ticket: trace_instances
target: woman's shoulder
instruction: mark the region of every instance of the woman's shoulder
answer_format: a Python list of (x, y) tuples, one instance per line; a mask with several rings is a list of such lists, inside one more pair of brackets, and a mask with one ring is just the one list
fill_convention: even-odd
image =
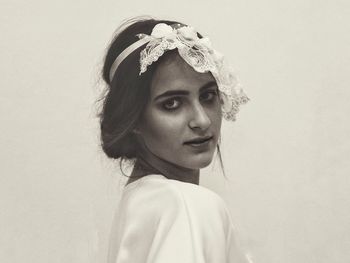
[(183, 209), (190, 209), (194, 213), (198, 213), (202, 214), (213, 213), (216, 209), (221, 216), (227, 215), (227, 210), (226, 205), (222, 198), (216, 193), (211, 190), (200, 185), (179, 181), (180, 180), (169, 179), (162, 175), (156, 174), (152, 174), (139, 179), (125, 186), (122, 197), (122, 203), (127, 207), (134, 209), (136, 208), (149, 211), (148, 212), (153, 214), (166, 213), (166, 211), (174, 212)]
[(162, 209), (166, 206), (179, 207), (181, 204), (181, 195), (176, 186), (168, 179), (162, 175), (158, 174), (152, 174), (143, 177), (125, 186), (122, 193), (122, 197), (121, 202), (129, 205), (130, 206), (146, 208), (147, 210), (156, 209)]
[(130, 196), (137, 198), (154, 198), (158, 199), (161, 197), (165, 198), (169, 197), (175, 201), (179, 199), (186, 198), (204, 198), (212, 200), (221, 203), (224, 201), (222, 199), (218, 194), (211, 190), (207, 188), (200, 185), (181, 181), (173, 179), (169, 179), (164, 176), (160, 174), (152, 174), (143, 177), (125, 186), (123, 190), (123, 195)]

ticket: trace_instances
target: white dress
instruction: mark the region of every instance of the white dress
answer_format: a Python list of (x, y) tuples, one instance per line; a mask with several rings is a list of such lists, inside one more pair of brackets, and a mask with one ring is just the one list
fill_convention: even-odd
[(143, 177), (124, 187), (112, 229), (108, 263), (249, 263), (248, 259), (238, 245), (235, 239), (233, 226), (230, 215), (225, 203), (217, 194), (206, 188), (199, 185), (166, 178), (162, 175), (152, 174)]

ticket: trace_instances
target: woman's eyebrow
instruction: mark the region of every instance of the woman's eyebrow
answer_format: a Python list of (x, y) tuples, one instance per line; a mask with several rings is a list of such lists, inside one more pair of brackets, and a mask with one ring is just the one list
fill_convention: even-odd
[[(189, 93), (189, 91), (187, 90), (169, 90), (159, 95), (154, 98), (155, 101), (161, 98), (177, 95), (188, 95)], [(201, 93), (204, 90), (213, 86), (216, 85), (216, 81), (212, 80), (203, 85), (200, 89)]]

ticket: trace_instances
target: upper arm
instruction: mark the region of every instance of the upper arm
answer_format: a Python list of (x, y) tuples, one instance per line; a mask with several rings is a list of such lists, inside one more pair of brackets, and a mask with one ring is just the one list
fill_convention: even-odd
[(116, 233), (114, 233), (118, 238), (114, 245), (116, 247), (115, 263), (142, 263), (146, 262), (153, 263), (161, 263), (165, 262), (170, 263), (186, 262), (193, 263), (198, 261), (193, 260), (191, 230), (189, 226), (188, 215), (184, 205), (183, 199), (173, 186), (164, 184), (162, 187), (152, 187), (149, 189), (143, 189), (143, 191), (129, 199), (120, 212), (121, 214)]
[(116, 259), (113, 263), (166, 263), (194, 263), (227, 262), (227, 221), (225, 217), (225, 207), (222, 199), (214, 193), (192, 185), (179, 185), (161, 180), (151, 180), (142, 186), (142, 190), (128, 199), (121, 212), (118, 231), (119, 240), (114, 244), (117, 248)]

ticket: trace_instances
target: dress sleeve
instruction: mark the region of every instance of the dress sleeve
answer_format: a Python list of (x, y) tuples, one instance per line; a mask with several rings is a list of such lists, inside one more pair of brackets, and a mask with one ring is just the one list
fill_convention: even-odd
[(182, 195), (170, 185), (162, 185), (162, 187), (153, 187), (147, 190), (145, 185), (142, 190), (123, 201), (115, 220), (112, 241), (109, 254), (109, 263), (209, 263), (201, 260), (195, 253), (193, 246), (193, 240), (187, 212)]
[(151, 182), (142, 186), (142, 190), (128, 198), (120, 209), (117, 226), (113, 231), (116, 236), (113, 245), (115, 252), (110, 263), (225, 263), (240, 263), (244, 261), (229, 261), (227, 252), (235, 252), (228, 247), (228, 237), (227, 226), (222, 218), (222, 210), (217, 210), (217, 201), (212, 195), (205, 193), (199, 193), (198, 189), (191, 188), (184, 191), (173, 184), (152, 185)]
[(166, 203), (161, 203), (159, 206), (160, 210), (158, 212), (158, 222), (152, 242), (153, 243), (148, 255), (147, 262), (158, 263), (177, 263), (181, 262), (186, 263), (204, 263), (200, 254), (196, 251), (194, 234), (191, 223), (191, 219), (189, 218), (188, 207), (186, 207), (186, 203), (182, 194), (175, 189), (167, 189)]

